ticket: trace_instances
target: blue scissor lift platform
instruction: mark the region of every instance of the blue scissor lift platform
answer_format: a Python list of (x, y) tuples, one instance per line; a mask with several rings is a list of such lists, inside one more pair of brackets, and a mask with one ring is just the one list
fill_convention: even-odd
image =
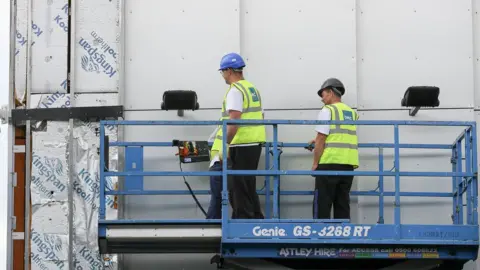
[[(232, 265), (241, 265), (242, 261), (257, 260), (276, 264), (281, 269), (388, 269), (394, 265), (404, 264), (402, 269), (430, 269), (461, 269), (465, 261), (476, 260), (479, 246), (477, 160), (476, 122), (386, 121), (355, 121), (247, 120), (226, 120), (222, 121), (101, 121), (100, 126), (100, 200), (98, 232), (100, 252), (113, 254), (132, 253), (209, 253), (218, 254), (214, 261)], [(232, 124), (261, 124), (273, 126), (273, 140), (264, 144), (266, 156), (266, 170), (246, 171), (224, 170), (220, 172), (204, 171), (145, 171), (131, 164), (143, 164), (143, 148), (172, 146), (172, 142), (111, 142), (105, 134), (105, 125), (165, 125), (169, 126), (190, 125), (219, 125), (223, 130), (225, 143), (226, 126)], [(393, 143), (375, 143), (359, 144), (359, 148), (378, 148), (379, 171), (320, 171), (280, 170), (279, 163), (281, 148), (306, 147), (307, 143), (283, 143), (278, 141), (278, 125), (291, 125), (342, 124), (394, 126)], [(280, 191), (279, 176), (284, 175), (335, 175), (378, 176), (378, 191), (352, 191), (352, 196), (378, 196), (379, 218), (376, 224), (352, 224), (349, 220), (283, 219), (279, 217), (279, 197), (286, 195), (313, 195), (313, 191)], [(189, 195), (188, 190), (143, 190), (143, 176), (209, 176), (218, 175), (223, 176), (222, 209), (222, 220), (106, 220), (105, 209), (105, 195)], [(256, 175), (265, 177), (265, 190), (257, 192), (265, 197), (265, 219), (254, 219), (242, 220), (230, 218), (226, 185), (228, 175)], [(452, 197), (452, 225), (413, 225), (401, 223), (400, 206), (402, 196), (431, 197)], [(452, 172), (411, 172), (401, 170), (400, 148), (421, 149), (443, 149), (451, 151)], [(463, 131), (452, 144), (399, 144), (399, 128), (406, 125), (415, 126), (451, 126), (464, 127)], [(452, 192), (400, 192), (401, 177), (413, 177), (448, 177), (452, 179)], [(125, 171), (119, 172), (107, 171), (109, 147), (125, 147)], [(394, 219), (392, 224), (384, 224), (384, 196), (394, 196)], [(105, 178), (113, 176), (125, 177), (124, 190), (106, 190)], [(382, 151), (387, 148), (394, 149), (394, 169), (387, 171), (383, 167), (384, 157)], [(384, 176), (394, 177), (395, 191), (384, 191)], [(209, 190), (194, 190), (196, 195), (209, 195)], [(273, 188), (269, 181), (273, 176)], [(223, 152), (228, 146), (224, 143)], [(227, 168), (225, 159), (222, 164)], [(251, 269), (245, 266), (241, 269)]]

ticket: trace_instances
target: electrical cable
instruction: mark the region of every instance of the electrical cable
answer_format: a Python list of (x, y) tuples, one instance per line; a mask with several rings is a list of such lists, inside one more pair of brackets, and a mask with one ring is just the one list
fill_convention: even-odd
[[(193, 191), (190, 185), (186, 179), (186, 178), (184, 175), (182, 176), (185, 184), (189, 190), (191, 194), (197, 205), (206, 217), (207, 215), (206, 211), (204, 209), (198, 200)], [(182, 165), (182, 164), (179, 160), (179, 163), (180, 171), (183, 172)]]
[[(184, 182), (197, 205), (206, 217), (208, 215), (200, 203), (193, 191), (185, 176), (183, 175), (182, 177), (184, 181)], [(183, 172), (182, 165), (182, 164), (179, 160), (179, 167), (181, 172)], [(281, 146), (279, 150), (279, 154), (280, 156), (283, 151), (283, 146)], [(264, 189), (265, 187), (265, 182), (263, 186), (260, 190), (260, 191)], [(273, 167), (273, 164), (270, 168), (270, 171)]]

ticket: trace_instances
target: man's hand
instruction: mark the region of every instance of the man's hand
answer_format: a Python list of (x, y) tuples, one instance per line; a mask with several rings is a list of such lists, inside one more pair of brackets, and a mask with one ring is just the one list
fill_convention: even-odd
[(313, 164), (312, 167), (312, 171), (316, 171), (318, 166), (318, 164)]
[(305, 148), (309, 151), (312, 152), (315, 146), (315, 139), (312, 139), (314, 140), (310, 140), (308, 143), (308, 146)]

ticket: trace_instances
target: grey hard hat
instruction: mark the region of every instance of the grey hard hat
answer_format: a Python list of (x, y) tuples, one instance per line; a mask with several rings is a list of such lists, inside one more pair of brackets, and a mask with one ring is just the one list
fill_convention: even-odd
[(345, 92), (345, 88), (343, 84), (339, 79), (333, 78), (328, 78), (322, 85), (320, 89), (317, 93), (320, 97), (322, 92), (322, 91), (326, 89), (331, 89), (336, 92), (343, 96)]

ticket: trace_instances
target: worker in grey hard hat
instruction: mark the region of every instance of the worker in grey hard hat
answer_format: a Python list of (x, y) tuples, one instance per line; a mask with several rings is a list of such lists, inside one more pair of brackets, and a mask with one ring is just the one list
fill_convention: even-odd
[(324, 82), (319, 90), (318, 90), (317, 94), (321, 97), (324, 90), (331, 90), (335, 92), (339, 97), (343, 96), (345, 92), (345, 88), (342, 82), (339, 80), (335, 78), (329, 78)]
[[(337, 125), (319, 125), (315, 126), (316, 138), (310, 142), (310, 145), (314, 144), (313, 153), (313, 160), (312, 171), (322, 170), (337, 171), (352, 171), (357, 168), (359, 164), (358, 143), (356, 132), (356, 125), (347, 124)], [(315, 177), (315, 189), (313, 207), (313, 219), (330, 219), (332, 204), (334, 209), (334, 219), (350, 219), (350, 199), (349, 195), (353, 180), (353, 176), (349, 175), (323, 175)], [(345, 85), (338, 79), (334, 78), (330, 78), (325, 81), (317, 92), (325, 105), (318, 114), (318, 120), (325, 121), (331, 120), (336, 121), (353, 121), (358, 120), (358, 116), (357, 112), (347, 105), (342, 102), (342, 97), (345, 93)], [(308, 150), (312, 151), (312, 147)]]

